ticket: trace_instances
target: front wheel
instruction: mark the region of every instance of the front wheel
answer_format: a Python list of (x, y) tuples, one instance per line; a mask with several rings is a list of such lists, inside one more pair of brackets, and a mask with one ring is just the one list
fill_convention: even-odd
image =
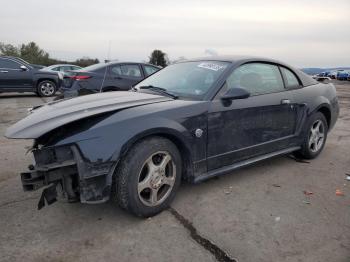
[(305, 133), (303, 142), (302, 147), (299, 151), (296, 152), (296, 156), (307, 159), (311, 159), (315, 158), (320, 154), (324, 147), (327, 138), (328, 128), (327, 122), (324, 115), (320, 111), (311, 116), (307, 124), (307, 129)]
[(160, 137), (152, 137), (137, 143), (127, 154), (122, 161), (117, 169), (116, 176), (116, 199), (121, 207), (138, 216), (145, 217), (153, 216), (167, 208), (175, 196), (176, 191), (181, 181), (181, 158), (177, 148), (170, 140)]
[(37, 89), (38, 95), (44, 97), (48, 97), (53, 96), (56, 92), (57, 88), (55, 83), (52, 81), (48, 80), (44, 80), (44, 81), (39, 82)]

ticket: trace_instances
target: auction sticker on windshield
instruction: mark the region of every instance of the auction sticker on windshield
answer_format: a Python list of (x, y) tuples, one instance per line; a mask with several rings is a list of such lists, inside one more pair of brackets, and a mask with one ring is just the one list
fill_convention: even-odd
[(197, 66), (199, 67), (215, 71), (218, 71), (225, 68), (227, 66), (220, 65), (213, 63), (202, 63)]

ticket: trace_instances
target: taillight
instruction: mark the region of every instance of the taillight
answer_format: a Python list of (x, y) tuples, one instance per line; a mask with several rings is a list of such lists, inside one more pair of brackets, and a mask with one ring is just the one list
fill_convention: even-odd
[(74, 76), (71, 76), (72, 79), (77, 80), (83, 80), (91, 78), (91, 76), (83, 75), (78, 75)]

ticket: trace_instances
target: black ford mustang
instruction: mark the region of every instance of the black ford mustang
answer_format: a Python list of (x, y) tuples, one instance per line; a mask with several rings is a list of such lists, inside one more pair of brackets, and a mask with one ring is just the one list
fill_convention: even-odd
[(95, 94), (51, 103), (34, 110), (31, 114), (8, 129), (6, 135), (10, 138), (31, 138), (35, 140), (32, 150), (36, 164), (29, 167), (29, 171), (21, 174), (24, 191), (45, 187), (38, 207), (55, 202), (58, 187), (69, 201), (79, 201), (83, 203), (102, 203), (112, 197), (125, 209), (139, 216), (152, 216), (166, 208), (174, 197), (181, 180), (198, 182), (277, 155), (293, 153), (304, 158), (313, 159), (322, 151), (329, 131), (337, 120), (339, 110), (335, 87), (331, 84), (319, 83), (300, 71), (280, 62), (268, 59), (241, 57), (218, 57), (187, 61), (169, 66), (149, 77), (135, 86), (134, 91)]

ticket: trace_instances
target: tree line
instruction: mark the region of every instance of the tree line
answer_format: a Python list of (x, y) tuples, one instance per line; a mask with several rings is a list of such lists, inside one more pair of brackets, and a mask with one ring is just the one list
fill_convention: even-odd
[(74, 61), (68, 61), (56, 59), (50, 57), (49, 53), (40, 48), (35, 42), (30, 42), (27, 44), (22, 44), (18, 46), (15, 46), (11, 44), (7, 44), (0, 42), (0, 55), (2, 55), (18, 57), (32, 64), (36, 64), (40, 65), (47, 66), (55, 64), (74, 64), (79, 66), (84, 67), (94, 64), (99, 63), (99, 61), (97, 58), (93, 59), (88, 57), (83, 57)]
[[(34, 42), (30, 42), (27, 44), (22, 44), (18, 46), (15, 46), (11, 44), (6, 44), (0, 41), (0, 55), (2, 55), (18, 57), (32, 64), (36, 64), (40, 65), (47, 66), (55, 64), (73, 64), (84, 67), (101, 62), (97, 58), (93, 59), (88, 57), (83, 57), (74, 61), (68, 61), (56, 59), (50, 57), (49, 53), (42, 49)], [(157, 48), (151, 52), (148, 63), (159, 66), (164, 67), (172, 63), (179, 61), (186, 60), (186, 58), (180, 56), (178, 60), (170, 61), (167, 54)]]

